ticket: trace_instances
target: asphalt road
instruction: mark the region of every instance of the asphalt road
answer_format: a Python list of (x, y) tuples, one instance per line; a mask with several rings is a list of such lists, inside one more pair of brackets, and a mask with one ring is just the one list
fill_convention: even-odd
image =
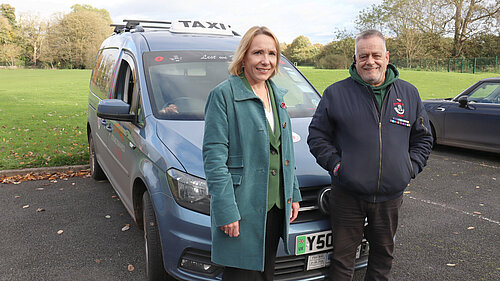
[[(25, 182), (18, 185), (0, 185), (0, 280), (144, 280), (143, 242), (142, 231), (137, 228), (112, 189), (108, 182), (96, 182), (91, 179), (72, 178), (67, 180)], [(392, 280), (500, 280), (500, 155), (443, 147), (439, 147), (432, 152), (426, 168), (410, 185), (404, 198), (397, 238)], [(356, 271), (355, 280), (363, 280), (364, 271)], [(130, 230), (121, 231), (129, 223)], [(37, 212), (41, 207), (45, 211)]]

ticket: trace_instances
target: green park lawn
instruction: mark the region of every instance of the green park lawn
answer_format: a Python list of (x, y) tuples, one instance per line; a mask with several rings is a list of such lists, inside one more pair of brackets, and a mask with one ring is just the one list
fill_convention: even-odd
[(88, 163), (88, 148), (86, 136), (86, 129), (88, 90), (90, 70), (41, 70), (21, 69), (19, 70), (0, 70), (0, 170), (8, 169), (81, 164)]
[[(26, 69), (12, 70), (0, 69), (0, 170), (37, 167), (85, 164), (88, 162), (88, 147), (86, 133), (87, 101), (90, 70), (34, 70)], [(410, 71), (401, 70), (400, 77), (412, 83), (419, 89), (422, 99), (452, 97), (459, 93), (477, 80), (487, 77), (500, 76), (494, 73), (465, 74), (438, 72)], [(300, 67), (300, 69), (310, 80), (321, 94), (329, 84), (348, 77), (348, 72), (344, 70), (329, 70), (315, 69), (311, 67)]]
[[(422, 99), (443, 98), (454, 97), (471, 85), (481, 79), (489, 77), (498, 77), (500, 74), (496, 73), (479, 73), (475, 74), (465, 73), (419, 71), (405, 70), (400, 70), (400, 78), (409, 82), (416, 86)], [(348, 70), (336, 70), (316, 69), (312, 67), (299, 67), (299, 69), (311, 82), (322, 95), (324, 89), (334, 82), (347, 78), (349, 75)]]

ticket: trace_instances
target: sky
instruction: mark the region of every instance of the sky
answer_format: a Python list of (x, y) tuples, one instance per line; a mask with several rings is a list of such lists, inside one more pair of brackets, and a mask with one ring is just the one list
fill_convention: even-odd
[(48, 19), (55, 13), (69, 13), (71, 5), (78, 4), (87, 4), (100, 9), (105, 8), (109, 13), (114, 23), (122, 23), (123, 19), (162, 20), (168, 21), (175, 20), (200, 20), (220, 22), (230, 25), (238, 33), (243, 34), (251, 27), (255, 25), (263, 25), (269, 27), (276, 35), (280, 41), (289, 44), (297, 37), (301, 35), (307, 36), (313, 44), (317, 43), (326, 44), (334, 40), (336, 31), (344, 29), (354, 34), (358, 31), (355, 28), (355, 20), (360, 11), (374, 4), (379, 4), (383, 0), (235, 0), (231, 1), (223, 0), (176, 0), (83, 0), (0, 0), (0, 3), (9, 4), (15, 8), (17, 18), (23, 14), (32, 14)]

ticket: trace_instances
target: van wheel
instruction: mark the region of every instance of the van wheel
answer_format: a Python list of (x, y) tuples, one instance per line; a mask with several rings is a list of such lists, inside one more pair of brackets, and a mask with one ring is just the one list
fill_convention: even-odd
[(143, 207), (143, 214), (144, 236), (145, 245), (146, 263), (146, 272), (147, 280), (153, 281), (154, 280), (172, 280), (166, 272), (164, 268), (162, 250), (159, 233), (157, 222), (153, 206), (148, 191), (145, 191), (142, 199)]
[(106, 176), (103, 171), (96, 158), (95, 148), (94, 145), (93, 138), (91, 134), (89, 134), (89, 162), (91, 177), (96, 180), (101, 180), (106, 179)]

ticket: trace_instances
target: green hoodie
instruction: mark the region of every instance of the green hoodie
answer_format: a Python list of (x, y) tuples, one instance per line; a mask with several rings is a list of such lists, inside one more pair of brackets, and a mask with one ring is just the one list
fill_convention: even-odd
[(369, 86), (372, 88), (374, 94), (378, 104), (379, 109), (381, 108), (382, 102), (385, 96), (387, 87), (391, 84), (398, 79), (399, 75), (398, 71), (394, 65), (389, 63), (387, 69), (384, 82), (378, 86), (373, 86), (365, 82), (358, 74), (354, 62), (350, 67), (349, 71), (351, 78), (362, 85)]

